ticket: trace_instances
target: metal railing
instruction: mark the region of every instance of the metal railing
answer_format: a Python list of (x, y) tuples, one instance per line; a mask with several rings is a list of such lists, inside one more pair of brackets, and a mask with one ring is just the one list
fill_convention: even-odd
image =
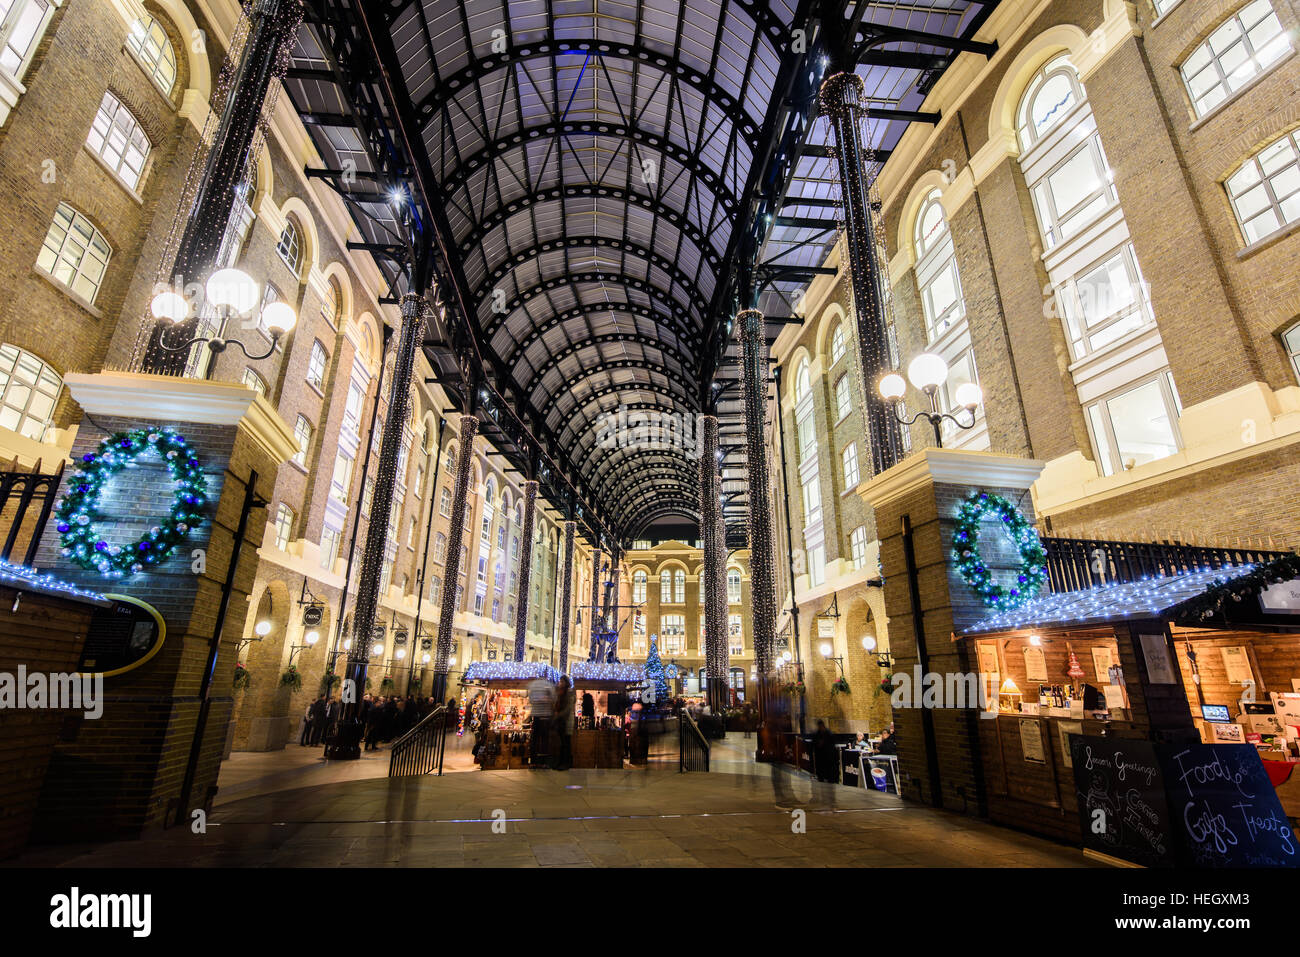
[(696, 723), (686, 711), (682, 711), (679, 718), (679, 772), (694, 771), (709, 772), (710, 744)]
[(393, 744), (390, 753), (389, 777), (435, 773), (442, 776), (448, 709), (444, 706), (439, 706)]
[[(60, 461), (54, 473), (42, 473), (40, 460), (31, 471), (18, 470), (16, 459), (0, 472), (0, 527), (8, 526), (0, 553), (0, 559), (10, 561), (20, 533), (26, 530), (28, 537), (24, 558), (21, 564), (31, 566), (53, 507), (64, 469), (64, 462)], [(41, 504), (33, 522), (28, 522), (28, 512), (36, 501)]]
[(1254, 546), (1211, 546), (1191, 545), (1179, 542), (1128, 542), (1071, 538), (1043, 537), (1041, 541), (1046, 551), (1050, 585), (1053, 592), (1077, 591), (1103, 584), (1130, 582), (1144, 578), (1171, 575), (1197, 570), (1266, 562), (1290, 554), (1285, 551), (1266, 549)]

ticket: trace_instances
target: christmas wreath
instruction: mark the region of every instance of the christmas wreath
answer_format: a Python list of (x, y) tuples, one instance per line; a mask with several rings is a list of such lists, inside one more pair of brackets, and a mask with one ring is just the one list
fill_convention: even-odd
[[(191, 530), (202, 524), (207, 485), (199, 462), (183, 436), (168, 428), (152, 430), (142, 429), (115, 433), (102, 441), (95, 452), (83, 454), (78, 470), (72, 477), (57, 512), (62, 554), (82, 568), (98, 571), (106, 577), (119, 578), (162, 563)], [(96, 525), (106, 518), (99, 510), (99, 498), (106, 484), (123, 469), (134, 467), (139, 457), (150, 450), (159, 454), (174, 482), (173, 499), (169, 514), (130, 544), (113, 544), (101, 536)]]
[[(1002, 496), (985, 492), (974, 492), (960, 506), (956, 525), (952, 555), (961, 578), (978, 593), (986, 606), (1003, 612), (1019, 607), (1033, 597), (1046, 579), (1046, 554), (1035, 528), (1013, 504)], [(981, 555), (978, 542), (981, 522), (988, 518), (997, 519), (1018, 550), (1021, 561), (1016, 573), (1015, 583), (1008, 587), (995, 582)]]

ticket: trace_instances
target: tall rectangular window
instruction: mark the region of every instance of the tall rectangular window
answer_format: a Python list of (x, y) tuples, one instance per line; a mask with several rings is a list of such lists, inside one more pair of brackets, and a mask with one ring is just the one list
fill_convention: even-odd
[(855, 569), (862, 569), (866, 563), (867, 549), (867, 532), (865, 526), (859, 526), (852, 531), (850, 539), (852, 560)]
[(30, 61), (50, 9), (48, 0), (0, 0), (0, 66), (16, 79), (20, 79)]
[(295, 514), (292, 508), (283, 502), (278, 505), (275, 523), (276, 539), (276, 546), (280, 551), (285, 551), (291, 539)]
[(854, 487), (859, 483), (860, 477), (856, 443), (851, 443), (842, 451), (842, 459), (844, 479), (844, 486), (846, 490)]
[(311, 424), (304, 416), (298, 415), (295, 425), (295, 437), (298, 449), (293, 457), (293, 461), (300, 466), (306, 467), (313, 431)]
[(341, 532), (327, 525), (322, 530), (320, 545), (321, 567), (328, 571), (332, 570), (339, 556)]
[(353, 458), (341, 449), (337, 454), (329, 493), (332, 498), (343, 504), (348, 504), (353, 465)]
[(1088, 406), (1086, 410), (1102, 473), (1106, 475), (1131, 470), (1147, 463), (1176, 453), (1180, 447), (1177, 430), (1178, 401), (1171, 375), (1165, 370), (1140, 384)]

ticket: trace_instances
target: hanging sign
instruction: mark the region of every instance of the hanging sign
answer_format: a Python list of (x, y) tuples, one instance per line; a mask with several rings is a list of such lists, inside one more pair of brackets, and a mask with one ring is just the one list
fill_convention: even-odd
[(1253, 672), (1245, 646), (1232, 646), (1220, 648), (1224, 663), (1227, 679), (1229, 683), (1243, 684), (1254, 681)]
[(1097, 681), (1105, 683), (1109, 681), (1109, 670), (1114, 663), (1111, 648), (1104, 646), (1093, 646), (1091, 650)]
[(314, 604), (305, 606), (302, 616), (302, 623), (305, 627), (312, 628), (320, 625), (323, 619), (323, 606)]
[(134, 597), (117, 594), (106, 594), (114, 603), (111, 608), (98, 609), (92, 618), (77, 670), (84, 674), (100, 673), (107, 677), (124, 673), (139, 667), (155, 656), (161, 648), (166, 633), (163, 618), (154, 607)]
[(1164, 634), (1143, 634), (1138, 636), (1147, 670), (1148, 680), (1151, 684), (1176, 684), (1177, 680)]
[(1044, 682), (1048, 680), (1048, 675), (1044, 653), (1041, 647), (1031, 645), (1026, 647), (1023, 652), (1025, 663), (1027, 682)]

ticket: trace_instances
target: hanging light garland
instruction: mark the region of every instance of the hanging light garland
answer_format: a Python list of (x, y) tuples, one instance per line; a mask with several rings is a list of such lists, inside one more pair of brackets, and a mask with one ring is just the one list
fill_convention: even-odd
[[(80, 567), (114, 579), (141, 572), (166, 560), (190, 531), (202, 525), (207, 486), (200, 462), (184, 437), (171, 428), (153, 430), (141, 429), (115, 433), (102, 441), (95, 452), (83, 454), (81, 466), (71, 478), (56, 513), (63, 555)], [(169, 514), (131, 544), (114, 544), (102, 536), (97, 525), (111, 519), (100, 512), (100, 497), (107, 483), (122, 470), (137, 466), (139, 457), (151, 450), (159, 454), (174, 482), (173, 499)]]
[[(986, 606), (1001, 611), (1009, 611), (1019, 607), (1034, 597), (1046, 579), (1046, 554), (1035, 528), (1011, 502), (1002, 496), (986, 492), (974, 492), (960, 505), (954, 537), (952, 556), (962, 579), (978, 593)], [(980, 525), (987, 517), (999, 520), (1018, 551), (1021, 560), (1014, 584), (1008, 587), (993, 581), (992, 572), (984, 562), (978, 543)]]

